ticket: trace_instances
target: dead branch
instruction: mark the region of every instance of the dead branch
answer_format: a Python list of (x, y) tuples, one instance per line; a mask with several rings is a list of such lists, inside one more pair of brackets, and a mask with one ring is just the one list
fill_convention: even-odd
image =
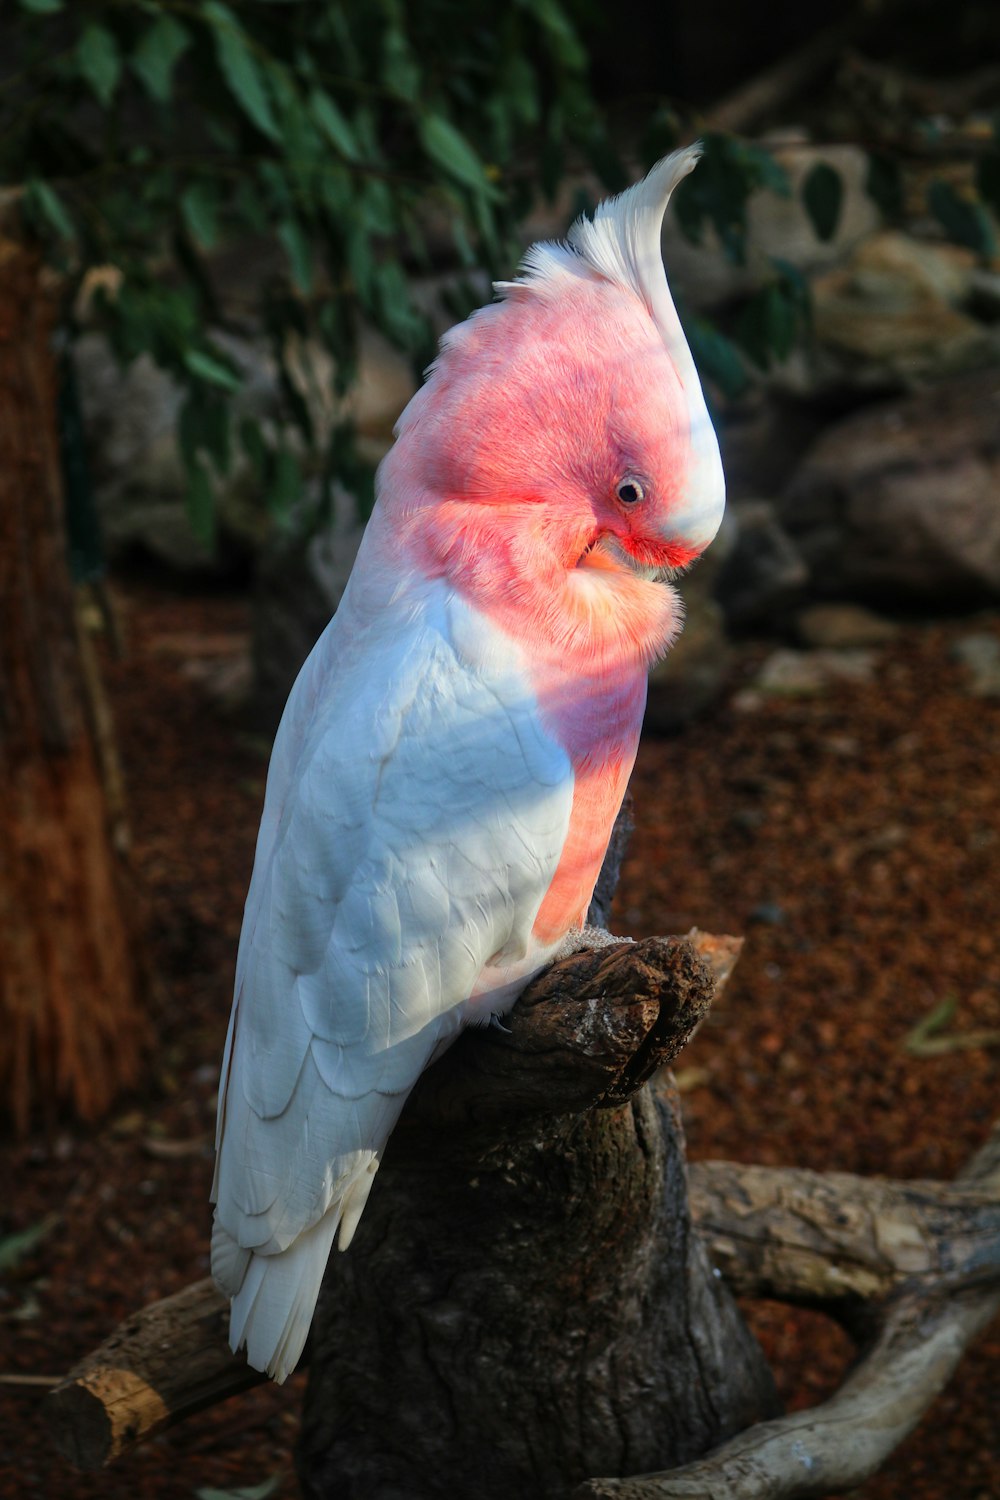
[(707, 1161), (690, 1165), (690, 1205), (714, 1262), (738, 1294), (817, 1306), (851, 1324), (853, 1311), (884, 1299), (904, 1282), (915, 1291), (948, 1290), (950, 1295), (980, 1286), (1000, 1250), (1000, 1198), (995, 1190), (965, 1181), (953, 1184), (925, 1181), (896, 1181)]
[[(745, 1281), (774, 1296), (784, 1284), (799, 1301), (805, 1288), (822, 1287), (820, 1300), (837, 1301), (837, 1271), (887, 1289), (882, 1301), (868, 1312), (875, 1331), (864, 1356), (831, 1399), (815, 1408), (752, 1427), (699, 1461), (671, 1471), (622, 1479), (593, 1479), (577, 1489), (578, 1500), (803, 1500), (853, 1489), (875, 1473), (915, 1425), (950, 1378), (970, 1342), (989, 1325), (1000, 1309), (1000, 1131), (995, 1127), (990, 1140), (969, 1163), (956, 1186), (875, 1182), (838, 1176), (848, 1195), (837, 1200), (846, 1224), (837, 1224), (823, 1178), (814, 1215), (801, 1194), (807, 1174), (771, 1172), (712, 1164), (695, 1171), (701, 1181), (692, 1196), (716, 1221), (738, 1231), (737, 1239), (720, 1238), (730, 1269), (745, 1250), (753, 1266)], [(821, 1242), (833, 1258), (827, 1274), (817, 1273)], [(736, 1205), (719, 1189), (735, 1171)], [(742, 1173), (755, 1181), (740, 1184)]]
[(42, 1407), (55, 1446), (62, 1456), (81, 1469), (95, 1469), (113, 1461), (138, 1443), (195, 1412), (262, 1382), (265, 1377), (232, 1354), (228, 1345), (228, 1304), (208, 1277), (144, 1309), (122, 1323), (100, 1347), (76, 1366), (67, 1378), (46, 1396)]
[(875, 1473), (911, 1430), (952, 1375), (969, 1342), (986, 1328), (1000, 1307), (1000, 1290), (991, 1290), (966, 1301), (954, 1300), (934, 1308), (913, 1297), (894, 1304), (885, 1319), (881, 1336), (865, 1358), (831, 1399), (814, 1409), (755, 1426), (696, 1463), (671, 1471), (625, 1479), (594, 1479), (576, 1490), (578, 1500), (797, 1500), (851, 1490)]

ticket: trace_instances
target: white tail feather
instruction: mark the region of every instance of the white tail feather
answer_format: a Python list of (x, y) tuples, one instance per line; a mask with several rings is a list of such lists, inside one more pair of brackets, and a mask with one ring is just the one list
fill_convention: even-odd
[(315, 1225), (301, 1233), (283, 1252), (265, 1254), (242, 1247), (216, 1219), (213, 1229), (211, 1249), (212, 1276), (221, 1291), (231, 1298), (230, 1343), (234, 1353), (246, 1344), (248, 1363), (282, 1383), (299, 1361), (309, 1329), (335, 1236), (342, 1251), (348, 1247), (362, 1215), (379, 1163), (377, 1158), (366, 1152), (357, 1172), (342, 1195)]
[(249, 1365), (265, 1371), (278, 1383), (282, 1383), (298, 1362), (308, 1334), (338, 1222), (336, 1209), (329, 1211), (280, 1254), (268, 1256), (251, 1254), (240, 1288), (232, 1298), (230, 1325), (230, 1345), (236, 1353), (245, 1343)]

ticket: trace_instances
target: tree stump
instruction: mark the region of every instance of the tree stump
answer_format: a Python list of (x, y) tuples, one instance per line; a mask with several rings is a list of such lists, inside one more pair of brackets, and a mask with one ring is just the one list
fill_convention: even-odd
[(122, 1087), (137, 1081), (143, 1031), (133, 927), (123, 893), (125, 876), (121, 852), (114, 847), (87, 677), (87, 644), (78, 628), (68, 562), (56, 417), (57, 382), (52, 340), (56, 309), (52, 288), (44, 286), (40, 252), (25, 239), (15, 202), (0, 197), (0, 779), (4, 792), (0, 822), (0, 922), (6, 938), (0, 973), (0, 1096), (18, 1128), (25, 1128), (39, 1103), (50, 1113), (67, 1103), (81, 1119), (96, 1119)]
[(713, 997), (715, 975), (732, 957), (725, 945), (701, 956), (692, 940), (659, 939), (585, 952), (549, 970), (517, 1005), (505, 1030), (467, 1035), (423, 1078), (393, 1136), (352, 1249), (333, 1257), (315, 1318), (299, 1465), (304, 1494), (312, 1500), (358, 1496), (370, 1500), (566, 1496), (589, 1475), (642, 1473), (688, 1462), (776, 1409), (771, 1373), (691, 1225), (680, 1117), (670, 1092), (645, 1081), (681, 1048)]

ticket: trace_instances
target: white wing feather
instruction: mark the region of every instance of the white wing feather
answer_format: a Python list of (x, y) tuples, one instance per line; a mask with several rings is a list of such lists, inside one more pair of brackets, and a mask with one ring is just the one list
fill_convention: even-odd
[[(234, 1348), (246, 1341), (250, 1363), (283, 1380), (301, 1352), (334, 1236), (345, 1249), (364, 1206), (383, 1147), (418, 1076), (461, 1026), (482, 971), (526, 979), (549, 955), (532, 947), (531, 928), (565, 841), (572, 799), (572, 771), (564, 751), (544, 733), (521, 666), (442, 584), (431, 584), (370, 619), (346, 600), (299, 676), (276, 739), (237, 965), (236, 992), (220, 1092), (213, 1275), (233, 1301), (231, 1335)], [(488, 1015), (490, 992), (474, 1002)]]

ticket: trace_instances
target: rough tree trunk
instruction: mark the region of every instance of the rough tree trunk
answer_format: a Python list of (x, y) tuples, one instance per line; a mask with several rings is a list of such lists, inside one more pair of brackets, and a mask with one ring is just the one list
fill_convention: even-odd
[(15, 209), (0, 202), (0, 785), (0, 925), (6, 936), (0, 971), (0, 1094), (21, 1129), (35, 1106), (70, 1105), (83, 1119), (98, 1117), (119, 1087), (136, 1079), (140, 1034), (136, 971), (122, 896), (120, 858), (113, 848), (93, 728), (89, 720), (82, 657), (67, 561), (56, 418), (56, 375), (52, 351), (53, 299), (43, 288), (39, 258), (18, 233)]
[[(647, 946), (595, 952), (591, 973), (550, 1010), (562, 1030), (549, 1034), (523, 1001), (510, 1019), (510, 1033), (464, 1039), (424, 1078), (391, 1142), (351, 1252), (333, 1258), (315, 1321), (299, 1466), (309, 1500), (362, 1496), (367, 1500), (566, 1496), (590, 1474), (626, 1474), (684, 1463), (775, 1410), (771, 1374), (691, 1226), (679, 1114), (669, 1097), (644, 1085), (648, 1073), (682, 1046), (715, 987), (707, 966), (687, 943), (658, 939)], [(670, 1003), (630, 999), (636, 955), (647, 953), (665, 974)], [(532, 989), (532, 1002), (545, 1000), (545, 980)], [(553, 1070), (553, 1052), (565, 1052), (566, 1068)]]

